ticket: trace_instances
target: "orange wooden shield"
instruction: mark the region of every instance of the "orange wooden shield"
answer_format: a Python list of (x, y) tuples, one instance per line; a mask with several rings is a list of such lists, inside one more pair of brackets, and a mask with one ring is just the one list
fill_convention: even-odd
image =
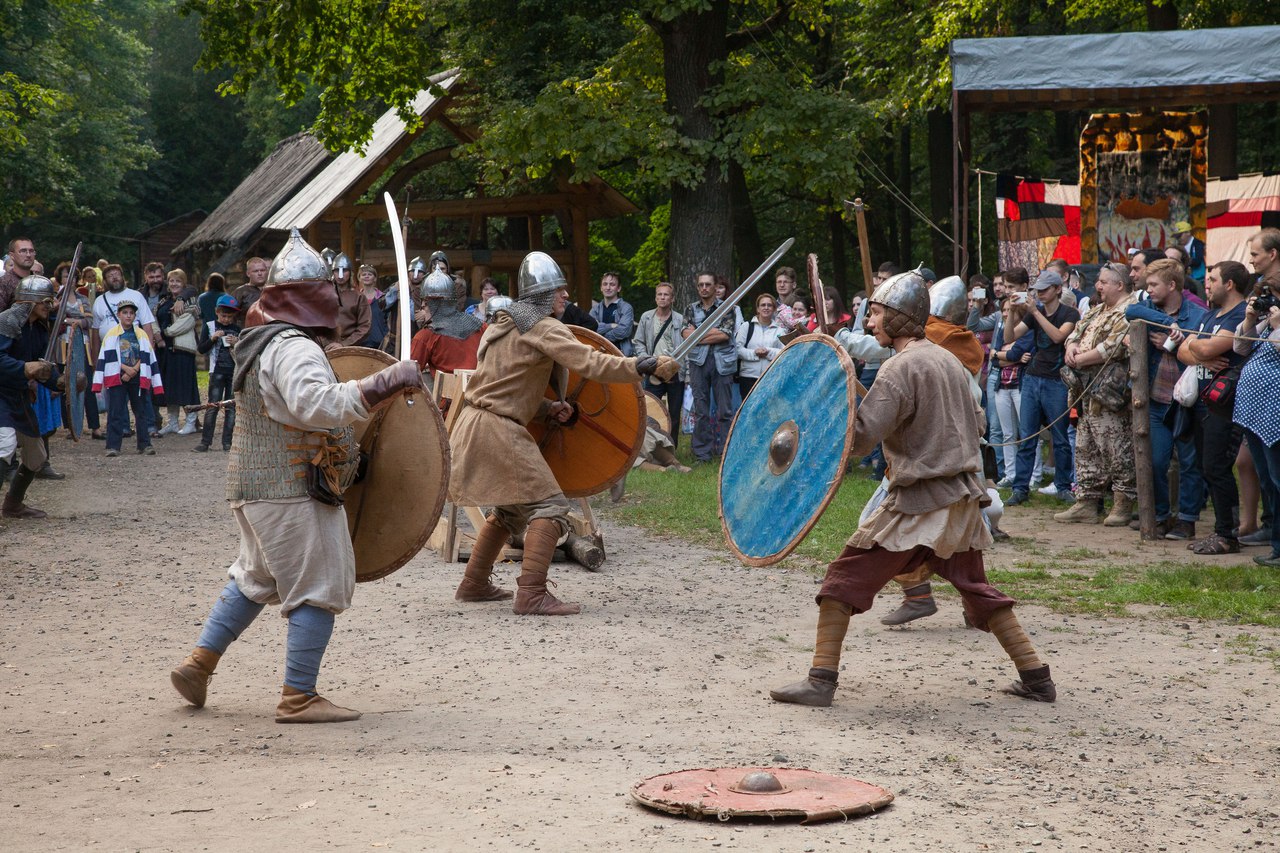
[[(413, 392), (410, 406), (406, 396), (399, 396), (362, 423), (355, 424), (356, 437), (369, 460), (364, 478), (346, 490), (343, 496), (356, 562), (356, 581), (363, 582), (385, 577), (405, 564), (425, 546), (441, 514), (446, 499), (450, 466), (449, 443), (440, 412), (428, 393)], [(340, 380), (360, 379), (396, 362), (390, 354), (363, 347), (343, 347), (329, 352), (330, 363)]]
[[(531, 422), (528, 428), (566, 497), (571, 498), (587, 497), (607, 490), (629, 472), (643, 445), (646, 420), (645, 395), (639, 380), (629, 383), (603, 383), (586, 379), (572, 372), (557, 368), (545, 395), (552, 400), (564, 399), (577, 404), (580, 415), (572, 426)], [(622, 355), (608, 339), (582, 327), (568, 326), (579, 341), (603, 353)]]

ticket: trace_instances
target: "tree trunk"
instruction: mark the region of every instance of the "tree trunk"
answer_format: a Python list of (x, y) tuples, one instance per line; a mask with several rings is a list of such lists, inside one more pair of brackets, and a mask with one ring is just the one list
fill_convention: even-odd
[(830, 282), (841, 294), (846, 306), (849, 304), (851, 295), (862, 289), (862, 275), (856, 276), (857, 285), (851, 287), (847, 269), (846, 238), (847, 232), (839, 211), (833, 211), (827, 214), (828, 227), (831, 241), (831, 254), (829, 263), (825, 265), (828, 270), (823, 284)]
[[(703, 11), (682, 15), (667, 23), (654, 24), (663, 46), (667, 110), (675, 117), (678, 131), (690, 142), (713, 144), (718, 136), (716, 122), (702, 102), (708, 91), (722, 84), (721, 71), (712, 71), (711, 65), (721, 66), (728, 56), (727, 38), (728, 0), (714, 0)], [(692, 187), (674, 182), (671, 191), (671, 228), (669, 250), (669, 268), (676, 291), (676, 308), (683, 312), (696, 298), (696, 275), (702, 271), (728, 275), (731, 267), (733, 238), (731, 216), (731, 194), (729, 181), (722, 175), (721, 162), (708, 154), (698, 184)]]
[[(902, 269), (909, 269), (915, 265), (910, 263), (912, 252), (912, 213), (906, 206), (899, 204), (896, 206), (897, 222), (897, 256), (894, 260)], [(904, 119), (899, 133), (898, 144), (898, 165), (896, 181), (898, 187), (909, 193), (912, 185), (911, 174), (911, 121), (909, 117)]]
[(1209, 177), (1231, 177), (1239, 174), (1237, 139), (1238, 109), (1236, 104), (1210, 104), (1208, 112), (1209, 133), (1207, 159), (1207, 173)]
[(1145, 9), (1149, 31), (1164, 31), (1178, 29), (1178, 12), (1174, 0), (1165, 0), (1157, 5), (1156, 0), (1145, 0)]
[[(728, 169), (731, 198), (731, 211), (733, 235), (733, 247), (739, 269), (753, 270), (763, 260), (767, 253), (762, 246), (753, 204), (747, 185), (744, 172), (740, 164), (735, 161), (730, 163)], [(737, 285), (741, 276), (734, 275), (730, 269), (726, 269), (726, 274), (731, 282), (731, 289)], [(760, 283), (768, 289), (772, 289), (772, 277), (766, 277), (767, 281)]]
[[(930, 179), (930, 215), (935, 225), (946, 234), (951, 233), (952, 180), (952, 116), (950, 110), (932, 109), (927, 113), (927, 136)], [(952, 248), (942, 232), (929, 228), (932, 253), (931, 267), (940, 278), (948, 274), (952, 267)], [(908, 259), (907, 268), (913, 268), (917, 263)]]

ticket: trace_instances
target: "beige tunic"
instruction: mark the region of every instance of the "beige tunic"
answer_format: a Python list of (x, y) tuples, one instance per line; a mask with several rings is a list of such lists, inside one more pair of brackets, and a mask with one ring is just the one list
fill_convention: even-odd
[(549, 401), (545, 397), (554, 363), (590, 379), (603, 382), (630, 382), (639, 379), (634, 359), (600, 353), (578, 341), (564, 325), (553, 318), (545, 318), (522, 335), (508, 315), (501, 314), (485, 333), (478, 352), (478, 366), (466, 390), (466, 407), (460, 412), (450, 439), (452, 458), (450, 498), (463, 506), (517, 505), (544, 500), (562, 492), (526, 426), (536, 417), (545, 415)]
[[(304, 603), (339, 613), (350, 607), (355, 583), (355, 560), (343, 507), (328, 506), (305, 496), (275, 500), (233, 502), (232, 509), (241, 533), (240, 554), (227, 572), (247, 598), (261, 604), (280, 604), (283, 617)], [(369, 417), (354, 381), (337, 382), (322, 349), (307, 338), (291, 337), (270, 342), (259, 359), (259, 380), (264, 404), (271, 419), (302, 429), (332, 429)]]

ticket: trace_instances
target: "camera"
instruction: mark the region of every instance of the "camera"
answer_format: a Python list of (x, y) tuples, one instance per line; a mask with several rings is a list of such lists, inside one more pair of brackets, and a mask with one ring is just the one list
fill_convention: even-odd
[(1254, 300), (1254, 305), (1257, 315), (1261, 318), (1267, 318), (1271, 308), (1280, 306), (1280, 300), (1272, 290), (1267, 286), (1264, 285), (1259, 288), (1258, 294)]

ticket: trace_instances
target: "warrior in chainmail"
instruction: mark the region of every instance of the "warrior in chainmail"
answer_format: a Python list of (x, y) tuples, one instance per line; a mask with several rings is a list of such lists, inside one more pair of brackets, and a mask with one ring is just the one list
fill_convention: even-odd
[(568, 532), (569, 503), (526, 426), (535, 418), (571, 427), (579, 416), (576, 404), (546, 399), (553, 370), (566, 367), (584, 378), (604, 383), (635, 382), (639, 376), (656, 374), (666, 380), (677, 372), (679, 364), (667, 356), (631, 358), (602, 353), (578, 341), (569, 329), (550, 315), (567, 300), (567, 283), (558, 265), (546, 254), (534, 251), (523, 260), (519, 273), (519, 299), (498, 310), (479, 347), (477, 368), (466, 390), (466, 405), (458, 416), (450, 440), (453, 463), (449, 496), (463, 506), (494, 506), (478, 535), (456, 596), (459, 601), (478, 602), (511, 599), (512, 593), (491, 583), (494, 562), (511, 536), (523, 533), (523, 558), (513, 610), (521, 615), (568, 615), (580, 612), (579, 605), (561, 602), (546, 589), (549, 564), (558, 541)]
[(316, 693), (318, 670), (333, 630), (334, 616), (350, 606), (355, 583), (355, 557), (340, 496), (355, 474), (358, 452), (351, 426), (405, 389), (421, 389), (421, 376), (413, 364), (402, 361), (360, 380), (339, 382), (318, 341), (331, 336), (339, 320), (339, 297), (323, 259), (295, 230), (271, 266), (267, 282), (235, 347), (236, 366), (232, 381), (238, 418), (227, 471), (227, 496), (241, 532), (240, 550), (193, 651), (171, 674), (171, 682), (183, 698), (198, 708), (205, 704), (208, 683), (221, 656), (268, 604), (278, 604), (289, 622), (283, 691), (275, 716), (279, 723), (323, 723), (356, 720), (361, 713), (336, 706)]
[(421, 296), (430, 313), (430, 324), (416, 334), (411, 342), (410, 355), (423, 371), (451, 373), (458, 369), (475, 369), (477, 362), (477, 354), (485, 324), (478, 318), (458, 310), (458, 303), (463, 295), (452, 277), (439, 269), (428, 274), (420, 289)]
[[(12, 464), (19, 465), (0, 509), (0, 515), (6, 518), (34, 519), (46, 517), (46, 513), (24, 504), (26, 491), (48, 459), (29, 392), (29, 381), (37, 382), (56, 393), (59, 376), (56, 366), (44, 360), (50, 334), (50, 317), (54, 304), (54, 286), (47, 277), (32, 274), (22, 279), (15, 292), (13, 306), (0, 313), (0, 484)], [(17, 448), (21, 450), (21, 464), (12, 461)]]
[(888, 278), (871, 297), (866, 327), (882, 347), (892, 347), (896, 354), (885, 362), (872, 387), (858, 407), (852, 455), (862, 455), (881, 442), (892, 473), (884, 502), (860, 523), (839, 557), (830, 564), (818, 595), (819, 613), (813, 663), (806, 679), (770, 692), (775, 701), (823, 707), (833, 704), (843, 643), (852, 614), (869, 611), (879, 590), (889, 579), (929, 565), (958, 589), (973, 627), (993, 633), (1015, 664), (1020, 678), (1004, 691), (1034, 701), (1053, 702), (1057, 692), (1048, 665), (1040, 659), (1013, 612), (1014, 601), (987, 581), (981, 551), (993, 542), (980, 510), (987, 500), (978, 445), (983, 414), (970, 391), (970, 374), (953, 354), (925, 337), (931, 301), (923, 277), (914, 271)]

